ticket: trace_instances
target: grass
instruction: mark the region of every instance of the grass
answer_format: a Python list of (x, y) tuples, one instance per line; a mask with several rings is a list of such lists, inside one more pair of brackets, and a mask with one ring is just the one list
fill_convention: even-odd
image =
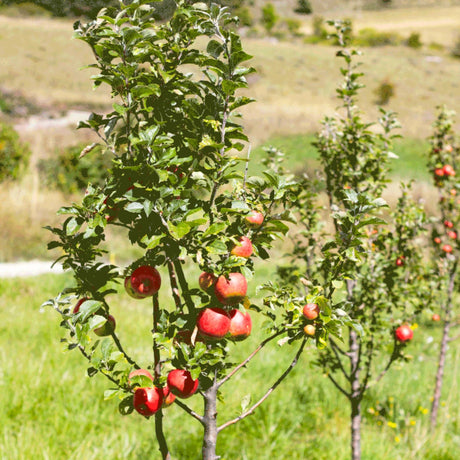
[[(103, 391), (110, 386), (101, 375), (90, 379), (85, 376), (85, 365), (78, 351), (63, 353), (59, 341), (60, 334), (58, 316), (50, 309), (38, 314), (39, 304), (56, 293), (70, 281), (68, 275), (47, 275), (34, 278), (1, 280), (0, 289), (0, 356), (2, 364), (0, 370), (0, 458), (7, 460), (50, 459), (54, 460), (135, 459), (159, 458), (155, 441), (153, 424), (135, 414), (125, 417), (118, 415), (116, 401), (103, 401)], [(393, 368), (379, 386), (374, 388), (364, 402), (363, 459), (454, 459), (459, 446), (457, 432), (460, 419), (458, 396), (460, 349), (452, 345), (449, 351), (439, 428), (433, 433), (429, 432), (426, 410), (429, 406), (434, 376), (440, 328), (427, 322), (420, 325), (409, 351), (414, 357), (413, 362)], [(224, 430), (219, 439), (218, 450), (225, 459), (336, 459), (348, 459), (348, 409), (344, 399), (333, 390), (327, 379), (311, 366), (316, 351), (309, 347), (293, 372), (262, 408), (239, 424)], [(226, 387), (224, 394), (226, 403), (219, 408), (219, 420), (224, 421), (238, 414), (239, 403), (245, 395), (260, 396), (295, 354), (288, 345), (280, 349), (275, 345), (269, 347)], [(113, 297), (112, 311), (116, 317), (121, 338), (133, 355), (145, 366), (150, 360), (149, 332), (150, 316), (149, 301), (136, 301), (121, 294)], [(174, 405), (166, 411), (165, 428), (174, 459), (200, 459), (201, 428)], [(416, 423), (405, 428), (390, 428), (385, 420), (368, 413), (392, 398), (398, 414)], [(254, 337), (231, 348), (238, 360), (247, 355), (258, 341), (259, 319), (253, 314), (255, 320)], [(265, 263), (258, 268), (258, 281), (265, 279), (271, 274)], [(195, 397), (188, 401), (196, 410), (201, 410), (200, 397)], [(162, 306), (172, 302), (162, 289)], [(188, 270), (189, 279), (197, 273)]]

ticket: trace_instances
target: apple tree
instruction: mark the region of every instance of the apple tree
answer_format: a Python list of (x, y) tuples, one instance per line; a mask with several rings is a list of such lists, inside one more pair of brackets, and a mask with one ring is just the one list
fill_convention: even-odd
[[(250, 59), (232, 25), (233, 21), (225, 8), (181, 1), (169, 22), (155, 23), (152, 0), (120, 1), (120, 7), (103, 9), (94, 22), (75, 24), (75, 36), (89, 45), (94, 55), (94, 86), (110, 85), (114, 109), (104, 114), (93, 113), (80, 127), (93, 130), (114, 160), (104, 186), (89, 185), (82, 201), (62, 208), (59, 212), (65, 217), (61, 226), (49, 229), (55, 237), (48, 248), (61, 248), (63, 267), (74, 274), (74, 282), (53, 299), (43, 304), (51, 306), (61, 315), (65, 335), (62, 340), (68, 349), (77, 349), (88, 362), (88, 376), (101, 374), (110, 381), (105, 397), (118, 399), (121, 414), (137, 412), (146, 417), (154, 416), (156, 434), (162, 458), (171, 458), (163, 428), (163, 410), (172, 403), (179, 405), (187, 415), (196, 419), (204, 428), (202, 453), (205, 460), (215, 459), (218, 433), (254, 412), (292, 370), (308, 338), (304, 334), (289, 366), (268, 388), (261, 398), (236, 418), (217, 425), (217, 403), (220, 389), (270, 341), (298, 334), (298, 326), (293, 326), (293, 312), (299, 310), (304, 299), (287, 291), (273, 300), (271, 294), (257, 305), (247, 298), (247, 288), (254, 274), (254, 256), (266, 260), (274, 240), (286, 234), (291, 216), (285, 205), (293, 199), (296, 189), (291, 179), (269, 170), (259, 177), (248, 175), (247, 163), (249, 155), (239, 155), (249, 142), (238, 119), (238, 109), (252, 100), (236, 94), (247, 86), (245, 77), (254, 70), (242, 64)], [(132, 303), (151, 303), (151, 322), (137, 326), (151, 332), (153, 356), (151, 362), (142, 362), (123, 345), (123, 325), (110, 311), (119, 296), (131, 297)], [(117, 226), (128, 243), (141, 250), (141, 257), (124, 266), (107, 263), (104, 248), (110, 226)], [(252, 328), (251, 313), (267, 316), (266, 336), (258, 347), (238, 365), (231, 356), (232, 345), (247, 337)], [(204, 403), (203, 414), (196, 413), (183, 399), (200, 394)], [(194, 280), (187, 278), (184, 270), (191, 267), (202, 274)], [(82, 151), (82, 156), (99, 154), (92, 144)]]
[[(316, 362), (338, 391), (346, 397), (350, 408), (351, 441), (352, 459), (361, 459), (361, 403), (366, 392), (385, 375), (395, 361), (406, 359), (404, 351), (413, 334), (410, 324), (421, 307), (421, 286), (422, 280), (420, 243), (417, 239), (425, 226), (425, 217), (422, 206), (410, 199), (410, 185), (404, 185), (395, 209), (389, 212), (382, 195), (388, 181), (389, 159), (396, 157), (391, 151), (393, 133), (398, 124), (394, 114), (382, 109), (378, 123), (366, 123), (357, 105), (361, 74), (355, 59), (359, 52), (347, 46), (346, 22), (337, 21), (329, 23), (335, 26), (335, 36), (340, 46), (337, 55), (344, 63), (341, 69), (343, 81), (336, 91), (341, 104), (336, 116), (325, 118), (315, 143), (322, 168), (315, 178), (304, 177), (295, 205), (296, 214), (301, 225), (297, 233), (293, 235), (292, 264), (278, 268), (280, 278), (297, 287), (297, 292), (307, 294), (321, 292), (314, 305), (305, 305), (303, 312), (306, 333), (314, 336), (320, 348)], [(321, 205), (324, 194), (327, 198), (327, 205)], [(339, 319), (346, 324), (346, 328), (340, 328)]]
[(454, 297), (459, 288), (457, 276), (458, 270), (459, 244), (458, 233), (460, 225), (459, 199), (457, 195), (460, 191), (460, 181), (456, 173), (460, 160), (460, 147), (453, 128), (454, 122), (454, 112), (441, 108), (434, 124), (434, 133), (430, 139), (431, 147), (429, 154), (428, 167), (433, 179), (437, 194), (437, 208), (439, 212), (438, 218), (433, 218), (431, 233), (431, 266), (428, 274), (431, 296), (431, 305), (434, 313), (433, 317), (442, 321), (443, 327), (430, 419), (432, 430), (436, 425), (441, 396), (445, 364), (449, 342), (458, 338), (451, 335), (451, 329), (459, 323), (455, 316)]

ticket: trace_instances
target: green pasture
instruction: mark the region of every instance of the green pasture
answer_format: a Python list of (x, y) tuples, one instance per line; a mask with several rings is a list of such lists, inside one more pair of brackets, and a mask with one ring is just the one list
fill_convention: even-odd
[[(61, 335), (58, 314), (49, 309), (39, 314), (39, 306), (70, 282), (68, 275), (46, 275), (28, 279), (1, 279), (0, 287), (0, 460), (48, 459), (52, 460), (159, 459), (154, 433), (154, 424), (135, 413), (125, 417), (119, 416), (116, 400), (103, 401), (103, 392), (111, 385), (103, 376), (86, 377), (84, 360), (77, 351), (63, 352), (59, 339)], [(412, 361), (393, 368), (379, 385), (369, 392), (363, 408), (363, 460), (410, 459), (456, 460), (459, 449), (460, 404), (458, 399), (460, 350), (455, 345), (450, 347), (438, 429), (434, 433), (428, 430), (428, 412), (433, 385), (440, 327), (431, 323), (428, 310), (408, 348)], [(292, 373), (263, 406), (242, 422), (223, 431), (219, 437), (218, 450), (225, 460), (349, 459), (348, 409), (345, 400), (311, 363), (315, 357), (315, 348), (308, 347)], [(296, 351), (289, 346), (279, 347), (275, 344), (262, 351), (254, 361), (224, 387), (225, 403), (220, 406), (219, 421), (223, 422), (239, 414), (241, 400), (249, 393), (254, 401), (262, 395), (293, 357)], [(151, 314), (149, 300), (135, 301), (122, 292), (112, 297), (111, 310), (117, 319), (119, 336), (129, 351), (143, 367), (151, 361), (149, 334)], [(200, 458), (201, 427), (175, 404), (165, 412), (165, 431), (174, 459), (192, 460)], [(231, 346), (231, 352), (238, 361), (248, 355), (261, 338), (258, 328), (261, 322), (254, 311), (254, 334), (245, 342)], [(271, 276), (269, 264), (260, 264), (253, 285)], [(161, 305), (173, 305), (165, 282), (161, 292)], [(201, 399), (196, 396), (187, 401), (197, 410), (201, 410)], [(198, 274), (191, 269), (188, 273), (191, 284)]]

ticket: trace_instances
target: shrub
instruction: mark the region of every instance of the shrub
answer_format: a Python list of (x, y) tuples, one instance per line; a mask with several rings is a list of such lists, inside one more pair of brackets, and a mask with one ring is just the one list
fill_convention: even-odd
[(453, 48), (451, 52), (452, 56), (457, 57), (455, 58), (460, 58), (460, 34), (459, 34)]
[(251, 27), (254, 23), (254, 19), (249, 8), (247, 7), (240, 7), (235, 11), (235, 15), (239, 18), (240, 25), (243, 26)]
[(271, 3), (267, 3), (262, 9), (262, 23), (267, 32), (270, 33), (278, 20), (278, 18), (274, 5)]
[(316, 37), (323, 39), (327, 39), (328, 33), (326, 29), (324, 24), (325, 22), (323, 17), (321, 16), (314, 16), (313, 19), (312, 23), (313, 31), (313, 36)]
[(416, 32), (412, 32), (408, 38), (406, 42), (406, 45), (409, 47), (417, 49), (422, 47), (422, 43), (420, 39), (420, 33)]
[(394, 84), (390, 81), (387, 78), (380, 83), (380, 85), (376, 88), (375, 93), (377, 97), (377, 101), (376, 101), (378, 105), (385, 105), (389, 103), (390, 98), (394, 96)]
[(301, 28), (302, 23), (301, 21), (294, 18), (285, 18), (283, 21), (288, 30), (291, 35), (298, 36), (302, 35), (300, 31), (300, 26)]
[(18, 133), (9, 124), (0, 123), (0, 183), (6, 180), (16, 180), (20, 178), (25, 171), (29, 161), (30, 154), (30, 150), (27, 144), (25, 144), (20, 141)]
[(305, 14), (307, 15), (312, 14), (313, 10), (309, 0), (298, 0), (297, 5), (297, 6), (294, 11), (299, 14)]
[(48, 10), (41, 6), (31, 2), (24, 2), (17, 5), (11, 5), (3, 7), (0, 10), (2, 14), (11, 17), (37, 16), (42, 16), (49, 17), (50, 13)]
[(397, 45), (401, 43), (401, 38), (398, 34), (390, 32), (381, 32), (376, 30), (372, 28), (364, 28), (359, 31), (357, 37), (354, 38), (354, 44), (360, 46), (378, 47), (381, 46), (393, 46)]
[(86, 145), (76, 145), (57, 152), (57, 156), (50, 158), (41, 160), (38, 165), (40, 175), (42, 180), (47, 186), (60, 190), (65, 193), (74, 193), (83, 190), (87, 187), (88, 182), (95, 186), (102, 186), (108, 174), (108, 170), (111, 166), (112, 156), (108, 153), (101, 155), (101, 148), (97, 147), (95, 152), (93, 152), (80, 158), (80, 154)]

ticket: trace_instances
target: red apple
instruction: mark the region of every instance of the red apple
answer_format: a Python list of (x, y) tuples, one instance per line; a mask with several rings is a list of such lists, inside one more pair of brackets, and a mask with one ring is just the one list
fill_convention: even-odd
[(448, 165), (444, 165), (443, 169), (444, 175), (449, 176), (453, 176), (455, 175), (455, 171), (452, 166), (447, 164)]
[(439, 314), (433, 314), (432, 317), (432, 321), (436, 321), (434, 322), (440, 321), (440, 319), (441, 319)]
[(133, 377), (141, 375), (146, 377), (152, 381), (152, 383), (154, 379), (153, 377), (149, 371), (145, 369), (137, 369), (130, 372), (130, 373), (128, 377), (128, 384), (131, 385), (131, 380)]
[(453, 223), (451, 221), (445, 220), (444, 222), (444, 226), (447, 228), (453, 228)]
[(262, 213), (258, 211), (252, 210), (245, 218), (246, 223), (249, 227), (253, 228), (257, 228), (261, 226), (264, 220), (264, 217)]
[(230, 327), (228, 333), (229, 338), (236, 341), (241, 341), (245, 339), (250, 335), (252, 327), (252, 321), (249, 312), (242, 312), (238, 309), (234, 309), (229, 312), (230, 318)]
[(171, 391), (168, 385), (165, 385), (162, 390), (163, 392), (163, 407), (167, 407), (171, 405), (174, 401), (176, 397)]
[(441, 239), (439, 237), (435, 237), (434, 240), (434, 241), (436, 244), (440, 244), (441, 243)]
[(137, 299), (148, 297), (156, 293), (160, 289), (161, 283), (161, 278), (159, 272), (153, 267), (144, 265), (139, 267), (133, 271), (131, 275), (125, 279), (125, 289), (129, 295)]
[(451, 245), (447, 244), (443, 245), (441, 249), (446, 253), (452, 253), (453, 249)]
[(194, 380), (191, 376), (190, 372), (186, 370), (180, 369), (176, 369), (169, 372), (167, 379), (167, 383), (169, 388), (172, 393), (178, 397), (183, 398), (187, 398), (193, 395), (197, 391), (199, 383), (198, 379)]
[(213, 340), (218, 340), (224, 338), (229, 331), (230, 325), (230, 318), (227, 312), (220, 308), (215, 307), (213, 308), (206, 308), (201, 310), (197, 318), (197, 327), (200, 334), (204, 339)]
[(315, 326), (311, 324), (307, 324), (304, 328), (304, 330), (305, 334), (312, 337), (315, 336), (316, 332), (316, 330)]
[(307, 303), (303, 308), (303, 315), (306, 319), (313, 320), (317, 318), (319, 316), (320, 310), (318, 305), (314, 303)]
[(401, 325), (395, 330), (395, 334), (396, 338), (399, 342), (403, 342), (410, 341), (413, 337), (413, 331), (410, 327), (409, 325)]
[(232, 255), (245, 258), (249, 258), (252, 255), (253, 251), (253, 247), (251, 241), (248, 237), (244, 236), (239, 239), (239, 244), (234, 246), (231, 252)]
[(156, 412), (162, 407), (163, 399), (163, 391), (156, 387), (141, 387), (136, 389), (133, 400), (134, 409), (142, 415), (147, 416), (151, 416)]
[(449, 231), (447, 234), (450, 238), (455, 239), (457, 238), (457, 233), (454, 231)]
[(213, 286), (216, 280), (216, 278), (214, 274), (206, 272), (202, 272), (199, 277), (199, 285), (202, 290), (206, 292)]
[(111, 335), (115, 330), (116, 326), (116, 322), (115, 319), (112, 315), (108, 315), (106, 323), (99, 327), (94, 329), (94, 333), (99, 336), (102, 337)]
[(456, 189), (452, 189), (451, 188), (450, 193), (452, 196), (456, 196), (457, 195), (457, 191)]
[(77, 314), (79, 312), (81, 305), (86, 301), (90, 299), (86, 297), (82, 298), (81, 298), (74, 307), (72, 312), (73, 314)]
[(437, 168), (436, 170), (435, 168), (434, 174), (439, 177), (443, 177), (445, 173), (444, 174), (444, 169), (442, 168)]
[(397, 258), (395, 263), (397, 264), (395, 265), (399, 267), (404, 265), (404, 256), (401, 256)]
[(223, 275), (218, 278), (215, 284), (214, 289), (218, 300), (225, 305), (234, 305), (242, 301), (246, 295), (247, 289), (247, 282), (245, 277), (240, 273), (230, 273), (227, 278)]

